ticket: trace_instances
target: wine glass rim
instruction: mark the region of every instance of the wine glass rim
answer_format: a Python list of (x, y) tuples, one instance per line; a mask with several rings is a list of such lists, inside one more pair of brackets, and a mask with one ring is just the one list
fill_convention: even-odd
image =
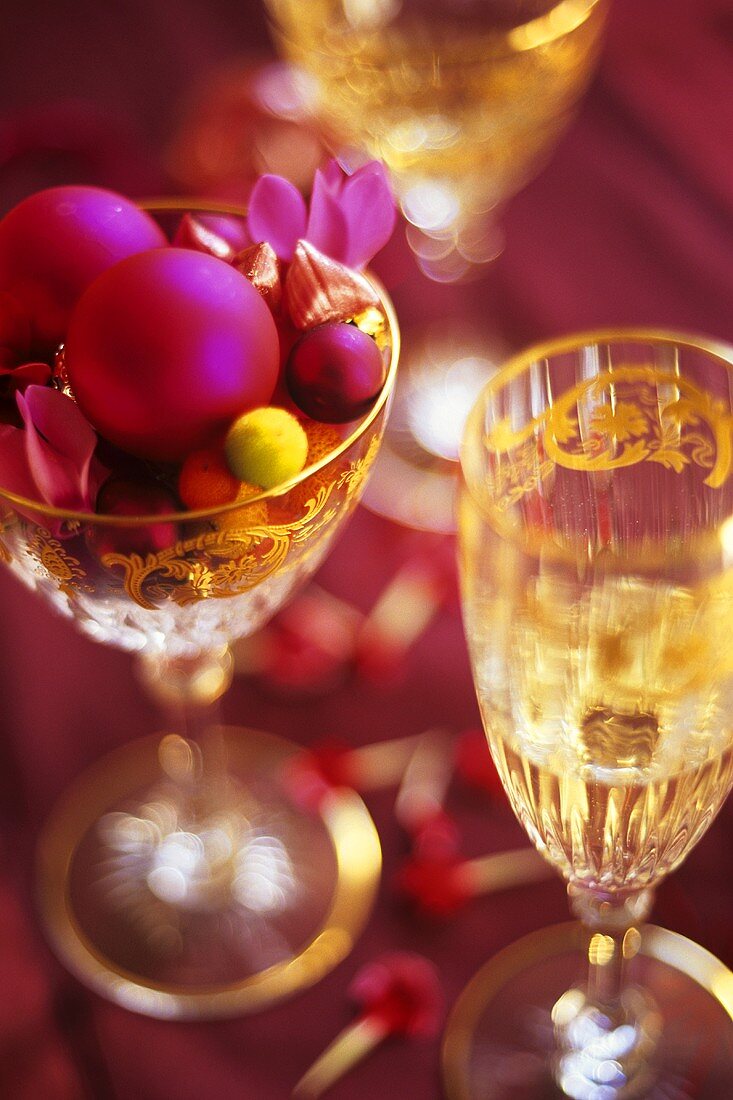
[[(559, 39), (582, 24), (594, 9), (608, 7), (611, 0), (581, 0), (582, 8), (578, 5), (577, 0), (556, 0), (554, 6), (513, 27), (508, 28), (509, 35), (514, 37), (515, 43), (493, 52), (492, 56), (500, 57), (514, 55), (517, 51), (516, 39), (520, 36), (529, 35), (529, 46), (523, 48), (533, 48)], [(269, 20), (274, 29), (287, 40), (289, 36), (272, 4), (266, 4)], [(539, 39), (536, 34), (537, 27), (549, 23), (549, 32)], [(557, 14), (558, 7), (568, 14), (566, 19), (558, 19)]]
[[(394, 306), (382, 283), (369, 270), (363, 273), (379, 296), (380, 307), (385, 315), (390, 336), (390, 355), (384, 384), (373, 406), (355, 428), (336, 448), (289, 479), (270, 489), (264, 489), (251, 496), (222, 505), (192, 510), (176, 510), (166, 513), (123, 515), (89, 512), (62, 508), (17, 494), (0, 486), (0, 501), (34, 514), (66, 522), (117, 527), (137, 527), (168, 522), (177, 523), (205, 520), (283, 496), (315, 474), (325, 469), (349, 451), (368, 431), (386, 405), (394, 388), (400, 350), (400, 331)], [(145, 210), (156, 209), (164, 213), (182, 211), (246, 217), (246, 209), (240, 205), (179, 197), (164, 198), (143, 199), (139, 204)]]
[(505, 388), (533, 364), (538, 361), (593, 345), (624, 343), (671, 345), (703, 352), (723, 363), (733, 371), (733, 345), (719, 338), (682, 331), (648, 326), (623, 326), (580, 331), (534, 343), (509, 357), (483, 387), (473, 408), (481, 408), (489, 397)]
[[(469, 459), (468, 440), (490, 399), (521, 376), (532, 364), (551, 357), (595, 345), (628, 344), (670, 346), (703, 352), (733, 373), (733, 346), (718, 338), (651, 326), (630, 326), (602, 328), (572, 333), (533, 344), (509, 358), (493, 377), (484, 385), (469, 415), (461, 449), (461, 463), (463, 482), (476, 505), (501, 538), (515, 543), (519, 533), (491, 503), (477, 494), (475, 484), (468, 471)], [(522, 540), (522, 544), (528, 552), (535, 553), (540, 549), (563, 561), (575, 560), (576, 555), (565, 552), (560, 546), (545, 542), (535, 544)], [(666, 560), (668, 550), (664, 546), (660, 551), (660, 560)], [(652, 562), (647, 547), (645, 554), (648, 562)]]

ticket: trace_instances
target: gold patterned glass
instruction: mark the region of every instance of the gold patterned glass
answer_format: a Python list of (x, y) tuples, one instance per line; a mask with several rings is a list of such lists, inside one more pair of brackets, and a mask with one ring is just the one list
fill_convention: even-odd
[[(380, 445), (397, 368), (399, 337), (392, 305), (377, 286), (381, 306), (353, 319), (376, 339), (388, 365), (386, 383), (372, 410), (335, 445), (332, 427), (312, 425), (308, 467), (285, 484), (224, 508), (139, 517), (68, 512), (0, 491), (0, 558), (15, 576), (90, 637), (136, 653), (144, 682), (169, 713), (164, 735), (128, 745), (95, 767), (62, 799), (45, 832), (40, 851), (40, 900), (51, 941), (68, 965), (103, 994), (138, 1011), (165, 1017), (223, 1015), (258, 1007), (314, 981), (348, 952), (370, 909), (381, 859), (374, 826), (359, 799), (345, 794), (326, 801), (318, 814), (304, 815), (284, 789), (283, 774), (295, 746), (261, 732), (225, 730), (215, 725), (213, 707), (232, 679), (231, 643), (261, 627), (318, 568), (357, 502)], [(165, 221), (168, 210), (193, 209), (175, 199), (157, 214)]]
[[(569, 989), (574, 972), (550, 980), (535, 959), (539, 987), (530, 994), (547, 1009), (546, 1048), (539, 1050), (535, 1018), (533, 1087), (553, 1077), (562, 1094), (580, 1100), (617, 1100), (665, 1092), (678, 1069), (674, 1020), (688, 991), (683, 981), (684, 958), (646, 968), (641, 981), (625, 975), (642, 945), (641, 929), (655, 886), (684, 859), (710, 825), (733, 784), (733, 494), (731, 432), (733, 421), (732, 351), (711, 341), (648, 331), (577, 335), (532, 349), (514, 359), (486, 386), (469, 419), (461, 457), (465, 481), (460, 508), (460, 556), (465, 624), (478, 700), (492, 754), (514, 811), (533, 842), (567, 880), (571, 906), (587, 932), (587, 981)], [(527, 1004), (512, 1007), (517, 1048), (532, 1049)], [(491, 1030), (486, 1012), (481, 1025), (484, 1044)], [(480, 1096), (515, 1096), (487, 1088)], [(688, 1026), (708, 1027), (703, 1015)]]

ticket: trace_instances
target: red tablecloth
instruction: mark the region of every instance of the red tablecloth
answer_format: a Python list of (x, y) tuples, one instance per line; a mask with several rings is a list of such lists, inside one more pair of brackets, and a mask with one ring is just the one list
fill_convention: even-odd
[[(446, 924), (418, 922), (395, 904), (389, 880), (404, 850), (388, 793), (369, 798), (385, 851), (385, 877), (376, 912), (352, 955), (318, 986), (281, 1006), (253, 1017), (207, 1025), (161, 1023), (132, 1015), (85, 992), (53, 959), (41, 939), (32, 901), (32, 851), (35, 834), (57, 795), (82, 768), (109, 748), (155, 729), (155, 714), (137, 689), (130, 658), (87, 641), (4, 575), (0, 577), (0, 775), (2, 838), (0, 879), (0, 1094), (16, 1100), (109, 1097), (119, 1100), (282, 1099), (321, 1049), (352, 1016), (344, 992), (357, 967), (385, 948), (406, 947), (423, 952), (438, 964), (449, 1004), (485, 958), (521, 934), (567, 915), (560, 881), (476, 901)], [(614, 0), (602, 65), (580, 113), (545, 172), (512, 203), (504, 218), (508, 245), (485, 281), (457, 291), (396, 278), (393, 296), (410, 321), (466, 303), (511, 346), (560, 332), (609, 324), (660, 324), (733, 338), (733, 11), (728, 0)], [(265, 43), (261, 12), (254, 2), (122, 4), (28, 4), (7, 0), (0, 52), (0, 198), (2, 208), (44, 183), (84, 178), (139, 193), (166, 182), (157, 151), (173, 126), (189, 81), (216, 63)], [(250, 723), (304, 742), (332, 733), (357, 744), (417, 732), (437, 723), (457, 731), (478, 721), (457, 606), (449, 603), (407, 657), (402, 681), (377, 686), (353, 679), (326, 697), (287, 700), (262, 690), (256, 680), (239, 679), (225, 702), (225, 719)], [(730, 836), (733, 818), (726, 810), (685, 865), (661, 890), (656, 919), (695, 938), (733, 964)], [(320, 574), (321, 585), (368, 608), (419, 538), (361, 510)], [(387, 1044), (332, 1091), (333, 1100), (353, 1100), (380, 1095), (431, 1100), (441, 1095), (437, 1045)], [(470, 855), (522, 843), (523, 835), (508, 811), (457, 789), (450, 796)]]

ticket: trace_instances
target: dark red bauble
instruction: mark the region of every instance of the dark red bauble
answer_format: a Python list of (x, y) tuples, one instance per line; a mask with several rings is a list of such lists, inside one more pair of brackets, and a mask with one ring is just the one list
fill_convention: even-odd
[(374, 340), (354, 325), (333, 322), (321, 325), (305, 333), (292, 348), (286, 367), (286, 382), (290, 393), (297, 406), (311, 418), (328, 423), (344, 423), (358, 418), (367, 412), (384, 385), (386, 369), (381, 353)]
[(266, 304), (244, 275), (220, 259), (192, 250), (174, 248), (144, 252), (122, 261), (104, 273), (88, 288), (72, 314), (65, 346), (65, 362), (70, 384), (81, 410), (101, 435), (129, 453), (151, 460), (182, 461), (190, 451), (207, 446), (243, 412), (269, 402), (277, 381), (279, 351), (276, 327)]
[[(112, 475), (102, 486), (97, 496), (96, 513), (121, 516), (169, 515), (177, 511), (179, 507), (177, 500), (173, 493), (163, 485), (150, 479), (120, 477)], [(154, 522), (130, 527), (118, 527), (99, 524), (90, 525), (87, 530), (86, 539), (89, 548), (100, 560), (107, 554), (137, 554), (143, 557), (150, 553), (155, 553), (173, 546), (178, 538), (178, 525), (174, 522)]]
[(97, 276), (121, 259), (141, 251), (166, 246), (165, 234), (152, 218), (129, 200), (111, 191), (85, 186), (62, 186), (37, 192), (19, 203), (0, 222), (0, 291), (6, 291), (15, 299), (30, 322), (32, 344), (50, 351), (64, 340), (69, 314), (82, 293)]

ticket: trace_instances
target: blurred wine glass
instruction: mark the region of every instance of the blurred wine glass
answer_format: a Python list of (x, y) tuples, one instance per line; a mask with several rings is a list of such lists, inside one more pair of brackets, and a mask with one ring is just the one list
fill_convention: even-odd
[[(308, 0), (265, 0), (277, 48), (304, 73), (306, 92), (327, 141), (348, 167), (356, 167), (366, 157), (378, 157), (387, 165), (406, 221), (408, 242), (421, 271), (431, 279), (450, 284), (480, 275), (504, 247), (500, 219), (502, 206), (542, 168), (566, 125), (591, 75), (599, 51), (608, 0)], [(443, 402), (442, 447), (432, 448), (425, 432), (411, 430), (425, 394), (426, 349), (420, 332), (413, 341), (408, 326), (395, 414), (366, 500), (376, 510), (414, 526), (451, 530), (458, 449), (466, 412), (479, 386), (466, 393), (465, 376), (449, 368), (477, 352), (464, 330), (480, 319), (457, 316), (444, 326), (441, 354), (448, 374), (460, 379), (455, 397), (452, 382)], [(505, 350), (487, 339), (483, 355), (489, 371)], [(419, 299), (420, 287), (410, 284), (404, 295)]]
[(266, 0), (281, 51), (304, 70), (312, 84), (314, 107), (330, 141), (347, 161), (355, 163), (365, 154), (382, 159), (390, 171), (409, 227), (409, 239), (422, 268), (433, 277), (451, 282), (494, 257), (500, 247), (496, 210), (537, 172), (557, 140), (589, 78), (598, 50), (607, 5), (601, 0), (359, 0)]

